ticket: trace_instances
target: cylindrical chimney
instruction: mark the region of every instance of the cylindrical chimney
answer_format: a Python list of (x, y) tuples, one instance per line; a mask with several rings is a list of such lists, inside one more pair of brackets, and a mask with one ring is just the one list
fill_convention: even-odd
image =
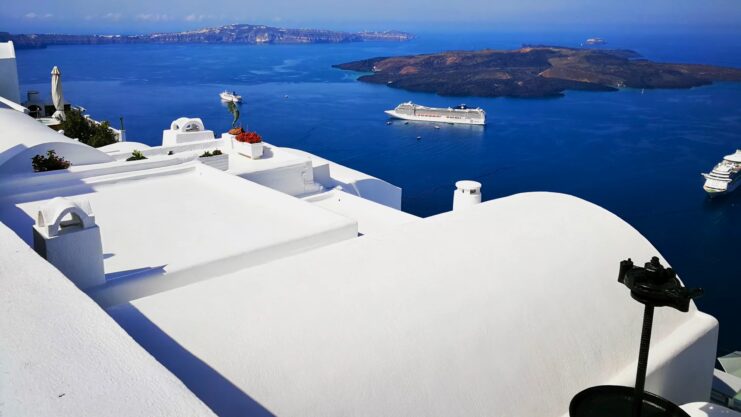
[(482, 199), (481, 194), (481, 183), (474, 181), (465, 180), (456, 182), (456, 189), (454, 193), (453, 208), (454, 211), (464, 209), (475, 205), (481, 203)]

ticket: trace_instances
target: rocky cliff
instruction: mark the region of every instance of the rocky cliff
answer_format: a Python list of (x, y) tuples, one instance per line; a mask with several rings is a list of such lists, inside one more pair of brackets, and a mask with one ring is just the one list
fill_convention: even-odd
[(0, 31), (0, 41), (12, 40), (18, 49), (27, 48), (40, 48), (51, 45), (106, 44), (155, 43), (228, 43), (253, 44), (337, 43), (374, 41), (406, 41), (413, 38), (412, 34), (396, 31), (374, 32), (361, 32), (355, 33), (313, 29), (288, 29), (257, 25), (236, 24), (219, 27), (180, 32), (164, 33), (155, 33), (143, 35), (80, 35), (58, 34), (21, 34), (15, 35)]

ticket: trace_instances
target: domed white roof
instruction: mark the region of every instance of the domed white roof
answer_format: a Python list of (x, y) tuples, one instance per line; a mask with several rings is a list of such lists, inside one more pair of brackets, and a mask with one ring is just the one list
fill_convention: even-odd
[(113, 161), (112, 157), (101, 151), (60, 134), (43, 125), (29, 116), (0, 104), (0, 173), (15, 174), (32, 172), (31, 158), (38, 154), (44, 154), (49, 150), (53, 150), (73, 165), (84, 165), (108, 162)]

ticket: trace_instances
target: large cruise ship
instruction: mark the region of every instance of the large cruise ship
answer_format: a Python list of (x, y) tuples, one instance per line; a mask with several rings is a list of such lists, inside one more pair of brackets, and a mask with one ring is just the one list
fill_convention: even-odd
[(702, 174), (706, 180), (703, 188), (711, 197), (728, 193), (736, 189), (741, 181), (741, 148), (733, 154), (725, 156), (723, 160), (716, 165), (711, 172)]
[(410, 102), (399, 104), (395, 109), (385, 111), (385, 113), (392, 117), (406, 120), (467, 124), (484, 125), (486, 116), (485, 111), (480, 108), (470, 108), (464, 105), (460, 105), (455, 107), (441, 108), (427, 107)]

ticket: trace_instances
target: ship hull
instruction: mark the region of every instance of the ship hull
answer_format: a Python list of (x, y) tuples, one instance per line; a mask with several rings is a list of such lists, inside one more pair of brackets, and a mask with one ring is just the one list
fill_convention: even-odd
[(740, 183), (741, 185), (741, 180), (737, 179), (729, 183), (726, 189), (721, 189), (710, 187), (706, 185), (703, 186), (704, 191), (711, 197), (718, 197), (733, 192), (737, 188)]
[(240, 103), (242, 100), (240, 96), (236, 96), (226, 95), (222, 93), (221, 95), (220, 93), (220, 97), (222, 101), (229, 102)]
[(438, 123), (468, 124), (471, 125), (484, 125), (486, 120), (465, 118), (450, 118), (442, 116), (423, 116), (404, 114), (399, 113), (393, 110), (386, 110), (385, 113), (391, 117), (404, 120)]

